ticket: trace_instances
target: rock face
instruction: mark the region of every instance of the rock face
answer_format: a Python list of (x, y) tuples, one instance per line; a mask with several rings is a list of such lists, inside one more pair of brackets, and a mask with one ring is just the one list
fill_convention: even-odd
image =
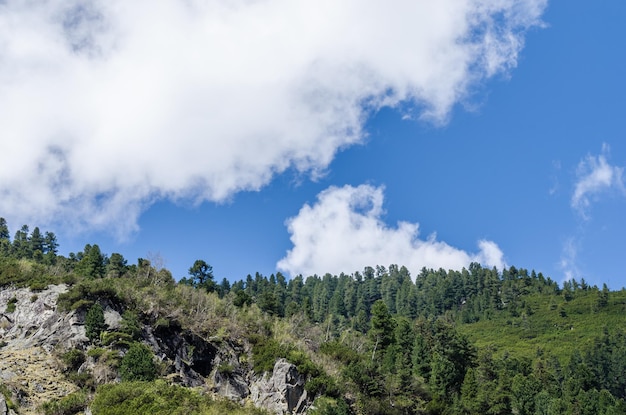
[[(51, 285), (45, 290), (35, 293), (26, 288), (16, 289), (3, 289), (0, 294), (0, 338), (11, 348), (21, 349), (38, 346), (50, 351), (58, 345), (64, 348), (73, 348), (84, 345), (88, 340), (85, 334), (82, 318), (74, 312), (66, 313), (58, 313), (56, 305), (59, 294), (66, 292), (68, 288), (64, 285)], [(15, 302), (15, 311), (7, 312), (7, 306), (10, 302)]]
[(144, 335), (162, 360), (170, 363), (170, 379), (185, 386), (209, 386), (212, 392), (244, 404), (248, 399), (256, 406), (278, 414), (303, 414), (312, 403), (304, 387), (306, 378), (298, 373), (296, 366), (283, 359), (277, 360), (271, 375), (256, 376), (248, 366), (240, 364), (237, 357), (245, 352), (242, 347), (226, 341), (215, 344), (192, 333), (184, 331), (174, 324), (167, 327), (161, 327), (154, 330), (146, 328)]
[(275, 365), (271, 377), (266, 374), (261, 378), (251, 383), (250, 389), (251, 393), (250, 398), (258, 406), (262, 407), (278, 414), (303, 414), (310, 404), (305, 388), (304, 390), (305, 377), (299, 374), (295, 366), (284, 359), (279, 359)]
[[(0, 290), (0, 341), (4, 343), (0, 350), (0, 384), (13, 385), (16, 396), (23, 392), (25, 399), (18, 399), (22, 406), (20, 412), (27, 415), (45, 401), (62, 397), (78, 388), (65, 380), (51, 353), (77, 348), (85, 350), (89, 345), (84, 326), (85, 312), (73, 312), (65, 313), (57, 310), (58, 295), (67, 291), (67, 286), (51, 286), (35, 294), (26, 288)], [(142, 326), (142, 337), (168, 369), (168, 378), (171, 382), (190, 387), (204, 387), (209, 391), (241, 403), (248, 402), (277, 414), (303, 414), (312, 403), (304, 387), (306, 379), (298, 373), (296, 367), (284, 359), (276, 361), (272, 374), (255, 375), (248, 363), (240, 363), (240, 356), (246, 356), (243, 362), (248, 361), (250, 350), (242, 345), (224, 339), (208, 340), (188, 330), (184, 330), (175, 321), (166, 326), (152, 327), (148, 325)], [(98, 383), (114, 381), (117, 375), (110, 371), (103, 373), (92, 358), (88, 358), (79, 371), (90, 371)], [(114, 305), (104, 303), (105, 319), (111, 331), (118, 329), (121, 319), (120, 310), (116, 310)], [(12, 413), (0, 395), (0, 415)]]

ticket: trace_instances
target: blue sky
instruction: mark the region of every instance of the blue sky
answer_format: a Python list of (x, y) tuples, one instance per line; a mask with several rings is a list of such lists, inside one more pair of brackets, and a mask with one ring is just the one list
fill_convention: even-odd
[[(63, 253), (81, 250), (85, 243), (98, 243), (106, 253), (120, 252), (132, 263), (139, 257), (159, 258), (179, 279), (197, 258), (212, 263), (216, 277), (237, 280), (255, 272), (295, 274), (354, 272), (367, 265), (405, 263), (414, 275), (423, 267), (459, 268), (474, 260), (490, 265), (532, 268), (560, 282), (571, 277), (614, 288), (626, 287), (626, 201), (625, 78), (626, 3), (612, 0), (589, 4), (582, 1), (467, 2), (465, 10), (454, 0), (438, 6), (398, 2), (397, 9), (372, 2), (338, 7), (331, 2), (291, 4), (278, 0), (267, 0), (226, 10), (220, 1), (201, 3), (194, 17), (177, 6), (156, 7), (143, 22), (131, 19), (142, 11), (129, 6), (122, 18), (102, 4), (73, 1), (74, 8), (54, 3), (30, 10), (8, 0), (0, 11), (0, 20), (21, 26), (0, 29), (1, 61), (10, 63), (0, 73), (6, 94), (0, 101), (0, 121), (9, 125), (2, 136), (0, 150), (10, 162), (0, 172), (0, 216), (6, 216), (14, 232), (23, 221), (56, 231)], [(38, 38), (24, 23), (33, 21), (58, 37)], [(206, 26), (227, 40), (220, 47)], [(23, 30), (22, 42), (9, 34)], [(109, 34), (110, 27), (133, 29)], [(27, 148), (42, 148), (33, 156)]]

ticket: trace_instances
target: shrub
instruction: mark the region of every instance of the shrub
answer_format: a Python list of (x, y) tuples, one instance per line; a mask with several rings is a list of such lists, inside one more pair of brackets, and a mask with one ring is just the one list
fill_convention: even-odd
[(73, 349), (63, 354), (61, 358), (69, 370), (75, 371), (86, 361), (85, 354), (81, 350)]
[(150, 381), (155, 379), (157, 374), (157, 368), (154, 362), (152, 351), (146, 346), (140, 343), (133, 343), (122, 359), (119, 370), (122, 381)]
[(132, 343), (133, 338), (130, 334), (119, 332), (103, 332), (101, 336), (101, 343), (106, 346), (111, 345), (126, 347), (130, 347)]
[(235, 415), (270, 415), (266, 412), (257, 408), (243, 407), (226, 399), (222, 400), (214, 400), (207, 396), (202, 396), (194, 390), (173, 385), (168, 385), (164, 381), (158, 380), (154, 382), (125, 382), (118, 384), (108, 384), (100, 386), (97, 390), (96, 395), (91, 405), (92, 415), (134, 415), (139, 414), (162, 415), (188, 415), (193, 414), (220, 415), (224, 414)]
[(272, 372), (274, 366), (278, 358), (286, 358), (290, 351), (290, 347), (279, 344), (276, 340), (264, 338), (257, 336), (251, 336), (250, 339), (253, 344), (252, 350), (253, 358), (253, 370), (258, 374), (265, 372)]
[(78, 284), (72, 286), (72, 288), (65, 293), (60, 294), (58, 298), (57, 305), (61, 311), (70, 311), (78, 308), (75, 304), (80, 301), (98, 302), (103, 300), (107, 300), (114, 304), (123, 304), (122, 299), (118, 296), (114, 281), (107, 279), (99, 280), (83, 281)]
[(88, 399), (86, 393), (81, 391), (72, 393), (60, 399), (44, 403), (41, 408), (45, 415), (71, 415), (76, 414), (82, 411), (87, 407)]
[(92, 358), (97, 359), (101, 357), (106, 351), (106, 349), (98, 347), (97, 347), (87, 351), (87, 355)]
[(223, 362), (218, 365), (217, 371), (225, 375), (231, 375), (234, 369), (233, 365), (230, 364), (226, 362)]
[(311, 415), (348, 415), (351, 413), (349, 407), (344, 400), (338, 400), (326, 397), (322, 397), (315, 400), (314, 408), (311, 413)]
[(16, 305), (17, 301), (18, 301), (16, 297), (12, 297), (9, 301), (6, 308), (6, 313), (11, 313), (15, 311), (16, 309)]
[(321, 344), (320, 348), (320, 352), (327, 355), (332, 357), (346, 364), (350, 364), (359, 360), (359, 356), (357, 352), (351, 348), (337, 341), (329, 341)]
[(136, 313), (128, 310), (123, 313), (121, 323), (120, 322), (121, 327), (120, 331), (126, 334), (130, 335), (131, 338), (135, 340), (139, 339), (141, 337), (142, 329), (141, 324), (138, 317)]
[(76, 385), (82, 389), (91, 389), (91, 390), (95, 389), (96, 383), (91, 373), (87, 372), (77, 373), (79, 372), (71, 372), (67, 377), (68, 380)]
[(45, 290), (49, 285), (58, 283), (58, 280), (54, 278), (48, 277), (40, 277), (29, 281), (28, 287), (29, 287), (31, 291), (35, 292), (39, 292)]

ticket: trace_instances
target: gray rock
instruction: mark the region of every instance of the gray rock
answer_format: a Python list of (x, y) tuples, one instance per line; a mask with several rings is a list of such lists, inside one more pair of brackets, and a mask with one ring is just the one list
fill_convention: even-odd
[(244, 377), (244, 374), (238, 371), (233, 371), (232, 373), (226, 374), (216, 371), (213, 380), (215, 385), (213, 391), (218, 394), (231, 400), (235, 401), (244, 402), (242, 401), (251, 394), (247, 383)]
[(115, 331), (120, 329), (120, 323), (122, 319), (121, 315), (115, 310), (109, 306), (107, 306), (104, 311), (105, 322), (111, 331)]
[(9, 409), (5, 398), (4, 395), (0, 394), (0, 415), (8, 415), (9, 413)]
[(81, 347), (88, 341), (86, 337), (82, 321), (78, 319), (75, 312), (65, 313), (59, 313), (56, 308), (58, 295), (67, 291), (67, 286), (62, 285), (50, 285), (45, 289), (35, 294), (27, 288), (10, 288), (0, 291), (0, 309), (6, 308), (9, 301), (13, 298), (17, 299), (15, 311), (9, 317), (5, 316), (0, 323), (3, 336), (3, 340), (7, 342), (7, 347), (18, 349), (36, 346), (40, 346), (49, 351), (58, 345), (68, 348)]
[[(183, 329), (177, 321), (173, 320), (167, 324), (154, 327), (147, 325), (142, 326), (142, 341), (149, 345), (164, 365), (169, 380), (182, 386), (201, 387), (211, 387), (215, 393), (241, 403), (251, 401), (255, 405), (277, 414), (303, 414), (310, 407), (311, 399), (304, 388), (306, 378), (299, 373), (294, 365), (283, 359), (277, 361), (271, 374), (256, 376), (249, 365), (239, 363), (239, 356), (249, 353), (246, 345), (224, 339), (207, 339), (190, 330)], [(15, 311), (5, 315), (0, 314), (0, 335), (8, 350), (20, 350), (32, 347), (40, 347), (49, 353), (53, 350), (60, 351), (76, 348), (84, 350), (89, 345), (84, 326), (85, 311), (61, 312), (57, 310), (58, 295), (67, 291), (66, 285), (52, 285), (35, 294), (26, 288), (8, 288), (0, 291), (0, 310), (4, 310), (12, 298), (17, 299)], [(99, 363), (92, 358), (88, 358), (78, 371), (91, 373), (98, 384), (115, 381), (117, 376), (108, 365)], [(106, 322), (112, 331), (118, 329), (121, 321), (120, 310), (113, 304), (104, 304)], [(20, 361), (10, 367), (0, 365), (0, 380), (13, 381), (24, 376)], [(36, 392), (53, 390), (55, 385), (41, 383), (33, 386)], [(16, 391), (16, 401), (22, 405), (27, 404), (27, 393)], [(0, 415), (10, 414), (5, 402), (0, 399)]]
[(263, 408), (278, 414), (299, 414), (304, 413), (309, 403), (308, 395), (304, 388), (305, 378), (303, 375), (299, 374), (295, 366), (284, 359), (279, 359), (276, 363), (271, 376), (266, 375), (250, 384), (250, 398), (256, 406)]

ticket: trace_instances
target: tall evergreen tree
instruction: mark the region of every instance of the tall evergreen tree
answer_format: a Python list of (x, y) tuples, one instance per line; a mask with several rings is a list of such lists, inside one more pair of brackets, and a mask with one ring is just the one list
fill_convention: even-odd
[(105, 257), (97, 244), (92, 245), (88, 244), (85, 247), (82, 257), (76, 266), (75, 271), (78, 274), (90, 278), (100, 278), (104, 276), (105, 270)]
[(29, 234), (29, 229), (28, 225), (23, 225), (21, 229), (15, 233), (13, 241), (13, 252), (17, 258), (31, 258), (32, 253), (28, 238)]
[(8, 240), (10, 239), (10, 235), (8, 226), (6, 221), (4, 217), (0, 217), (0, 240)]
[(56, 235), (52, 232), (46, 231), (44, 237), (43, 246), (44, 250), (44, 254), (56, 256), (58, 252), (58, 248), (59, 244), (58, 244)]
[(372, 307), (371, 327), (368, 333), (373, 350), (372, 353), (372, 360), (374, 360), (377, 352), (384, 353), (387, 347), (393, 343), (395, 339), (394, 332), (396, 325), (395, 321), (388, 310), (387, 306), (383, 300), (377, 300)]
[(127, 261), (122, 254), (116, 253), (112, 253), (110, 257), (106, 266), (106, 274), (113, 277), (118, 277), (124, 275), (128, 270)]
[(108, 326), (105, 321), (104, 311), (100, 303), (95, 303), (88, 311), (85, 317), (85, 329), (86, 335), (92, 342), (96, 341), (100, 338), (100, 334), (104, 331), (107, 330)]
[(193, 265), (189, 268), (188, 273), (189, 271), (191, 285), (198, 288), (202, 288), (209, 292), (215, 291), (215, 285), (213, 271), (212, 266), (208, 264), (203, 260), (196, 260)]
[(8, 226), (4, 218), (0, 217), (0, 256), (9, 256), (12, 250), (9, 231)]

